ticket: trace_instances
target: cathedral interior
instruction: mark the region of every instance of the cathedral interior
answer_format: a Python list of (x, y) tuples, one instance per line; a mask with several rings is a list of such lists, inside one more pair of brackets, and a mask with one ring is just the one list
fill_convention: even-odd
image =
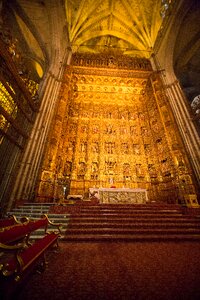
[(184, 1), (156, 1), (142, 0), (139, 5), (137, 1), (104, 1), (100, 3), (91, 0), (83, 3), (79, 1), (59, 1), (58, 5), (51, 1), (1, 1), (1, 143), (0, 147), (1, 163), (1, 207), (8, 210), (19, 201), (59, 202), (70, 194), (88, 196), (88, 189), (93, 187), (142, 188), (147, 190), (149, 201), (163, 201), (169, 203), (185, 203), (197, 205), (199, 196), (199, 86), (199, 5), (195, 0), (189, 4)]
[[(119, 299), (189, 299), (194, 300), (199, 298), (192, 288), (199, 286), (199, 281), (192, 280), (200, 261), (197, 249), (200, 233), (198, 225), (200, 196), (200, 88), (200, 4), (199, 0), (57, 0), (0, 0), (0, 214), (2, 218), (21, 205), (49, 205), (50, 213), (65, 214), (65, 221), (70, 215), (81, 213), (81, 209), (89, 214), (88, 219), (97, 216), (94, 226), (100, 226), (92, 232), (91, 223), (87, 224), (89, 231), (84, 238), (79, 233), (87, 229), (81, 228), (75, 233), (76, 224), (65, 233), (65, 242), (59, 261), (60, 275), (55, 261), (51, 262), (57, 273), (50, 271), (53, 277), (40, 286), (36, 278), (37, 293), (30, 296), (32, 288), (20, 299), (40, 299), (44, 286), (49, 286), (45, 299)], [(81, 286), (91, 289), (86, 272), (90, 269), (94, 271), (95, 284), (101, 293), (104, 283), (110, 294), (104, 297), (89, 298), (78, 292)], [(67, 284), (69, 294), (65, 297), (52, 297), (50, 283), (62, 274), (68, 280), (63, 284), (61, 279), (57, 287)], [(110, 220), (111, 233), (99, 221), (101, 208), (103, 204), (108, 215), (117, 213), (118, 221)], [(177, 276), (183, 279), (179, 288), (185, 291), (188, 298), (172, 296), (178, 286), (170, 287), (170, 278)], [(138, 278), (138, 284), (148, 277), (145, 288), (139, 288), (140, 296), (134, 295), (130, 288), (136, 277), (141, 275), (145, 278)], [(116, 260), (119, 264), (119, 275), (116, 279), (117, 286), (113, 298), (111, 277), (116, 275)], [(128, 244), (118, 243), (123, 240), (142, 242), (144, 238), (161, 243)], [(99, 239), (93, 232), (99, 233), (102, 244), (89, 244), (88, 240)], [(166, 271), (165, 289), (160, 281), (162, 268)], [(191, 242), (194, 238), (195, 244), (178, 244), (172, 242), (182, 240)], [(124, 296), (120, 298), (118, 292), (121, 288), (119, 281), (125, 287)], [(84, 266), (76, 264), (88, 252)], [(143, 273), (136, 271), (139, 256)], [(104, 243), (110, 238), (118, 241), (116, 245)], [(153, 288), (152, 297), (148, 295), (148, 283), (151, 290), (151, 279)], [(73, 238), (87, 243), (70, 243)], [(150, 268), (158, 279), (154, 283)], [(107, 264), (99, 260), (109, 256)], [(144, 266), (152, 254), (150, 265)], [(181, 267), (168, 269), (170, 264)], [(153, 290), (159, 285), (159, 295)], [(74, 289), (74, 282), (81, 284)], [(69, 260), (69, 266), (65, 257), (66, 252)], [(78, 267), (85, 269), (76, 273)], [(188, 221), (185, 214), (191, 214)], [(4, 268), (0, 262), (0, 272)], [(185, 280), (190, 273), (190, 281)], [(189, 266), (183, 265), (186, 259)], [(93, 269), (92, 258), (96, 269)], [(132, 219), (132, 225), (127, 223)], [(157, 270), (155, 260), (159, 266)]]

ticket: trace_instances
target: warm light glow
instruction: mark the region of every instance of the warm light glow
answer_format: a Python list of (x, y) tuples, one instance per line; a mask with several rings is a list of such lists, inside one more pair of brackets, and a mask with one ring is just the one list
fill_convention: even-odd
[(148, 0), (135, 1), (121, 0), (107, 0), (102, 2), (91, 0), (81, 2), (77, 0), (73, 1), (66, 1), (66, 15), (70, 42), (74, 52), (102, 52), (109, 48), (114, 49), (119, 49), (132, 56), (136, 56), (149, 58), (151, 56), (153, 47), (159, 30), (161, 26), (162, 20), (160, 13), (161, 1), (159, 0), (152, 1)]
[(40, 64), (36, 62), (35, 63), (35, 67), (39, 77), (42, 78), (43, 76), (43, 70)]
[[(16, 116), (16, 114), (17, 110), (16, 105), (13, 99), (4, 86), (0, 81), (0, 102), (1, 106), (9, 115)], [(4, 128), (4, 126), (2, 122), (0, 124), (0, 128)], [(3, 115), (2, 117), (4, 118)]]
[[(3, 109), (10, 115), (14, 118), (15, 118), (17, 111), (17, 107), (12, 97), (8, 92), (2, 83), (0, 81), (0, 104)], [(0, 129), (4, 130), (5, 132), (8, 128), (9, 126), (9, 122), (6, 119), (1, 113), (0, 116)], [(13, 90), (12, 87), (9, 84), (9, 86), (13, 92)], [(3, 139), (4, 138), (0, 139), (0, 145), (2, 141)]]
[(40, 59), (44, 60), (44, 56), (40, 46), (35, 38), (27, 26), (24, 22), (19, 16), (20, 15), (15, 14), (17, 22), (20, 27), (20, 28), (23, 33), (23, 35), (28, 45), (32, 45), (31, 46), (33, 50)]

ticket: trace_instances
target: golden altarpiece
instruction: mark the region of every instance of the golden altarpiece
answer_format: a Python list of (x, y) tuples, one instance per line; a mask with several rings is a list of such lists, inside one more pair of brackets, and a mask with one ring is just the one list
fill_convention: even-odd
[(184, 202), (184, 198), (190, 195), (196, 196), (192, 177), (192, 173), (171, 109), (158, 73), (153, 72), (149, 60), (119, 55), (105, 54), (100, 55), (88, 54), (75, 54), (72, 58), (71, 66), (67, 66), (55, 114), (51, 125), (40, 175), (38, 190), (38, 200), (43, 201), (50, 198), (56, 202), (63, 199), (69, 194), (80, 194), (87, 198), (89, 188), (93, 187), (142, 188), (147, 189), (149, 201), (164, 201), (169, 203)]

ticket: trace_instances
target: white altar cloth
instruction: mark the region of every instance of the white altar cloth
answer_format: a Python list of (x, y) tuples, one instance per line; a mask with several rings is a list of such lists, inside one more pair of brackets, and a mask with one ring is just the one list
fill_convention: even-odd
[(138, 188), (134, 189), (128, 188), (89, 188), (89, 193), (90, 197), (94, 196), (98, 198), (101, 204), (102, 203), (109, 203), (118, 204), (116, 203), (123, 204), (127, 203), (140, 204), (148, 202), (147, 191), (146, 189)]

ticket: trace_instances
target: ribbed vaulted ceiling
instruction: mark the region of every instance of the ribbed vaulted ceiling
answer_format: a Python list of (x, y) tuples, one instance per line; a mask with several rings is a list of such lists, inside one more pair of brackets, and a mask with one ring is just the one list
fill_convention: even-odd
[(104, 51), (111, 48), (116, 50), (120, 50), (125, 54), (149, 58), (162, 22), (160, 12), (161, 0), (75, 0), (66, 0), (65, 5), (68, 30), (70, 42), (73, 51), (98, 52)]

